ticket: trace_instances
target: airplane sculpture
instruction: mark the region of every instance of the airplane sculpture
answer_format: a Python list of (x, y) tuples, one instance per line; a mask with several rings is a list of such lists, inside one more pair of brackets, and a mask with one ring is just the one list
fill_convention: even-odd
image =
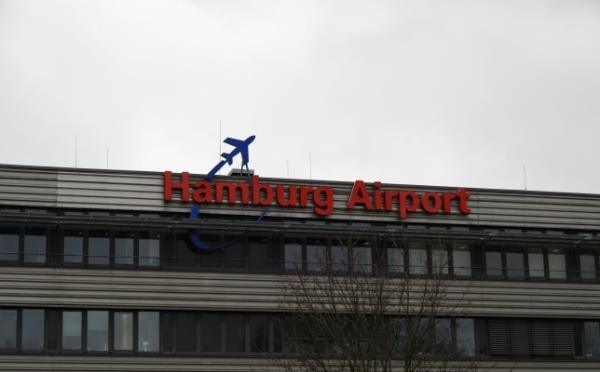
[(243, 170), (245, 165), (248, 175), (250, 175), (250, 171), (248, 166), (249, 158), (248, 146), (254, 141), (255, 137), (253, 134), (244, 140), (237, 139), (228, 137), (223, 142), (235, 147), (230, 153), (223, 153), (220, 155), (224, 158), (207, 174), (206, 179), (209, 180), (226, 164), (232, 165), (233, 161), (233, 158), (239, 154), (241, 154), (241, 169)]

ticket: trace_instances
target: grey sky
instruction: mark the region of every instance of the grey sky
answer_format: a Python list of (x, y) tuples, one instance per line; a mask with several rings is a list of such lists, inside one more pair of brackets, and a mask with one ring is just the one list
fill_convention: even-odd
[(223, 120), (223, 136), (244, 137), (254, 133), (258, 136), (251, 148), (251, 166), (262, 176), (286, 176), (286, 161), (290, 161), (290, 177), (308, 178), (308, 152), (312, 154), (312, 178), (518, 189), (523, 187), (522, 164), (527, 164), (528, 189), (535, 189), (600, 193), (600, 1), (306, 1), (0, 1), (0, 163), (74, 166), (74, 134), (79, 138), (78, 166), (105, 168), (105, 147), (110, 146), (110, 168), (207, 172), (218, 159), (218, 121)]

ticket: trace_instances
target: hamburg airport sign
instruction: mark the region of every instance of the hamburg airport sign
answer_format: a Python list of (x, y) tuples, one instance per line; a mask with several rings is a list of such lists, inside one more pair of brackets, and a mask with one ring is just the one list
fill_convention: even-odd
[[(190, 214), (190, 220), (198, 220), (201, 204), (240, 204), (246, 206), (260, 206), (265, 208), (257, 217), (258, 222), (263, 219), (268, 207), (275, 205), (282, 208), (312, 208), (314, 215), (325, 217), (334, 214), (334, 190), (332, 186), (297, 184), (272, 184), (261, 182), (259, 176), (250, 175), (248, 164), (249, 160), (249, 146), (255, 140), (255, 136), (251, 136), (244, 140), (226, 138), (224, 142), (234, 147), (232, 151), (221, 155), (223, 159), (210, 170), (204, 178), (191, 183), (189, 172), (183, 172), (177, 177), (170, 171), (164, 171), (164, 201), (171, 202), (175, 192), (179, 193), (180, 200), (185, 203), (194, 202)], [(469, 192), (464, 188), (460, 188), (454, 192), (427, 192), (419, 193), (413, 190), (398, 190), (384, 189), (379, 181), (368, 184), (361, 180), (356, 180), (346, 200), (346, 209), (351, 210), (359, 208), (369, 211), (385, 213), (397, 213), (398, 219), (405, 219), (412, 213), (421, 211), (428, 214), (450, 214), (455, 210), (465, 215), (471, 212), (468, 206)], [(241, 157), (241, 169), (246, 168), (249, 177), (248, 181), (233, 182), (221, 180), (212, 182), (213, 177), (227, 164), (231, 166), (236, 155)], [(190, 235), (190, 239), (197, 249), (204, 252), (222, 249), (236, 241), (227, 242), (218, 247), (208, 247), (194, 230)]]

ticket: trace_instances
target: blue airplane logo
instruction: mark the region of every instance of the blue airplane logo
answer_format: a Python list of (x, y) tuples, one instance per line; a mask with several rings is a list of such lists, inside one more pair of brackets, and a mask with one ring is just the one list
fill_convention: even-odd
[(249, 157), (248, 146), (255, 140), (255, 136), (251, 134), (247, 139), (243, 140), (227, 137), (223, 142), (235, 147), (232, 151), (228, 153), (223, 153), (220, 155), (224, 158), (207, 174), (206, 179), (209, 180), (226, 164), (232, 165), (234, 157), (240, 154), (242, 158), (241, 165), (241, 170), (245, 166), (249, 175), (249, 166), (248, 168)]

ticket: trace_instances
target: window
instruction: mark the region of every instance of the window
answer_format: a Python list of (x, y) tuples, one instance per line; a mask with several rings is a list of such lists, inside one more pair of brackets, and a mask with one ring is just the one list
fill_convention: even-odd
[(512, 279), (524, 279), (524, 273), (525, 275), (524, 266), (524, 256), (522, 252), (518, 251), (506, 251), (506, 272), (507, 278)]
[(470, 246), (466, 244), (460, 243), (453, 243), (452, 246), (453, 270), (453, 274), (456, 276), (466, 277), (470, 277), (472, 275), (471, 262), (471, 255)]
[(160, 239), (139, 239), (139, 267), (156, 267), (160, 265)]
[(592, 280), (596, 279), (596, 259), (595, 255), (591, 252), (587, 252), (579, 255), (579, 261), (580, 275), (581, 279), (588, 280)]
[(44, 349), (44, 339), (45, 319), (44, 310), (36, 309), (24, 309), (22, 312), (22, 333), (21, 337), (22, 349), (29, 351), (40, 351)]
[(0, 349), (16, 349), (17, 331), (17, 310), (0, 310)]
[(600, 327), (598, 321), (584, 321), (584, 356), (587, 358), (596, 358), (600, 357)]
[(248, 240), (248, 244), (249, 268), (260, 269), (269, 269), (271, 266), (272, 257), (271, 250), (270, 238), (262, 236), (251, 236)]
[(108, 311), (87, 311), (87, 351), (108, 351)]
[(221, 327), (220, 318), (219, 314), (208, 313), (202, 315), (201, 331), (202, 331), (201, 339), (202, 351), (205, 352), (221, 352)]
[(545, 278), (544, 261), (544, 255), (542, 249), (529, 249), (528, 255), (529, 271), (529, 278)]
[(354, 272), (372, 273), (372, 251), (371, 242), (368, 240), (359, 240), (353, 245), (352, 254), (352, 268)]
[[(225, 242), (232, 242), (222, 251), (224, 267), (228, 268), (236, 268), (240, 269), (244, 268), (245, 264), (245, 255), (244, 242), (242, 237), (238, 235), (239, 236), (225, 236)], [(249, 255), (252, 259), (252, 252), (249, 252)]]
[(456, 320), (456, 350), (458, 355), (467, 356), (475, 356), (475, 334), (474, 319), (458, 318)]
[(284, 269), (294, 271), (302, 269), (302, 245), (300, 239), (288, 238), (284, 240)]
[(267, 315), (251, 315), (249, 320), (250, 326), (249, 325), (250, 333), (250, 352), (259, 352), (264, 353), (269, 351), (269, 319)]
[(325, 241), (321, 239), (309, 239), (307, 243), (306, 250), (307, 269), (312, 272), (325, 270), (326, 254), (326, 248)]
[(29, 263), (33, 263), (42, 264), (46, 262), (46, 235), (34, 235), (26, 234), (24, 240), (24, 262)]
[(549, 279), (567, 279), (566, 267), (566, 263), (564, 250), (559, 248), (553, 248), (548, 250), (548, 263)]
[(196, 264), (196, 255), (198, 255), (198, 259), (201, 265), (205, 267), (215, 267), (219, 266), (220, 259), (219, 258), (219, 252), (205, 253), (196, 253), (193, 247), (190, 243), (187, 235), (182, 234), (177, 236), (175, 243), (173, 255), (173, 262), (176, 267), (194, 267)]
[(181, 352), (195, 352), (197, 348), (196, 341), (197, 341), (196, 332), (196, 314), (188, 312), (178, 312), (176, 315), (176, 351)]
[(19, 235), (15, 234), (0, 234), (0, 261), (18, 261), (19, 257)]
[(386, 244), (387, 271), (390, 273), (404, 273), (404, 250), (400, 247), (393, 241), (387, 241)]
[(133, 350), (133, 312), (114, 312), (113, 316), (114, 328), (114, 349), (118, 351), (121, 350)]
[(340, 243), (342, 244), (346, 242), (338, 242), (338, 245), (333, 245), (330, 247), (331, 253), (331, 267), (332, 271), (337, 272), (343, 272), (348, 270), (348, 251), (347, 247), (339, 244)]
[(427, 266), (427, 253), (426, 244), (421, 242), (408, 242), (409, 256), (409, 270), (410, 274), (424, 275), (428, 273)]
[(502, 253), (497, 251), (486, 251), (486, 272), (488, 277), (498, 277), (502, 276)]
[(64, 236), (63, 243), (63, 262), (66, 263), (80, 264), (83, 263), (83, 236)]
[(108, 237), (90, 237), (88, 241), (89, 245), (88, 264), (93, 265), (109, 265), (109, 251), (110, 241)]
[(237, 353), (245, 351), (245, 324), (243, 315), (233, 314), (227, 314), (224, 316), (225, 332), (225, 351), (230, 352)]
[(134, 239), (130, 238), (115, 238), (115, 265), (133, 265), (134, 261)]
[(151, 312), (143, 311), (138, 313), (138, 351), (143, 352), (159, 352), (159, 312)]
[(440, 275), (447, 275), (449, 271), (448, 266), (449, 262), (447, 249), (443, 245), (438, 247), (436, 243), (436, 247), (432, 249), (432, 268), (433, 274)]
[(450, 353), (452, 349), (452, 334), (451, 319), (435, 319), (435, 351), (439, 353)]
[(62, 326), (62, 349), (67, 350), (81, 350), (82, 340), (81, 326), (82, 324), (82, 316), (81, 312), (77, 311), (63, 311)]

